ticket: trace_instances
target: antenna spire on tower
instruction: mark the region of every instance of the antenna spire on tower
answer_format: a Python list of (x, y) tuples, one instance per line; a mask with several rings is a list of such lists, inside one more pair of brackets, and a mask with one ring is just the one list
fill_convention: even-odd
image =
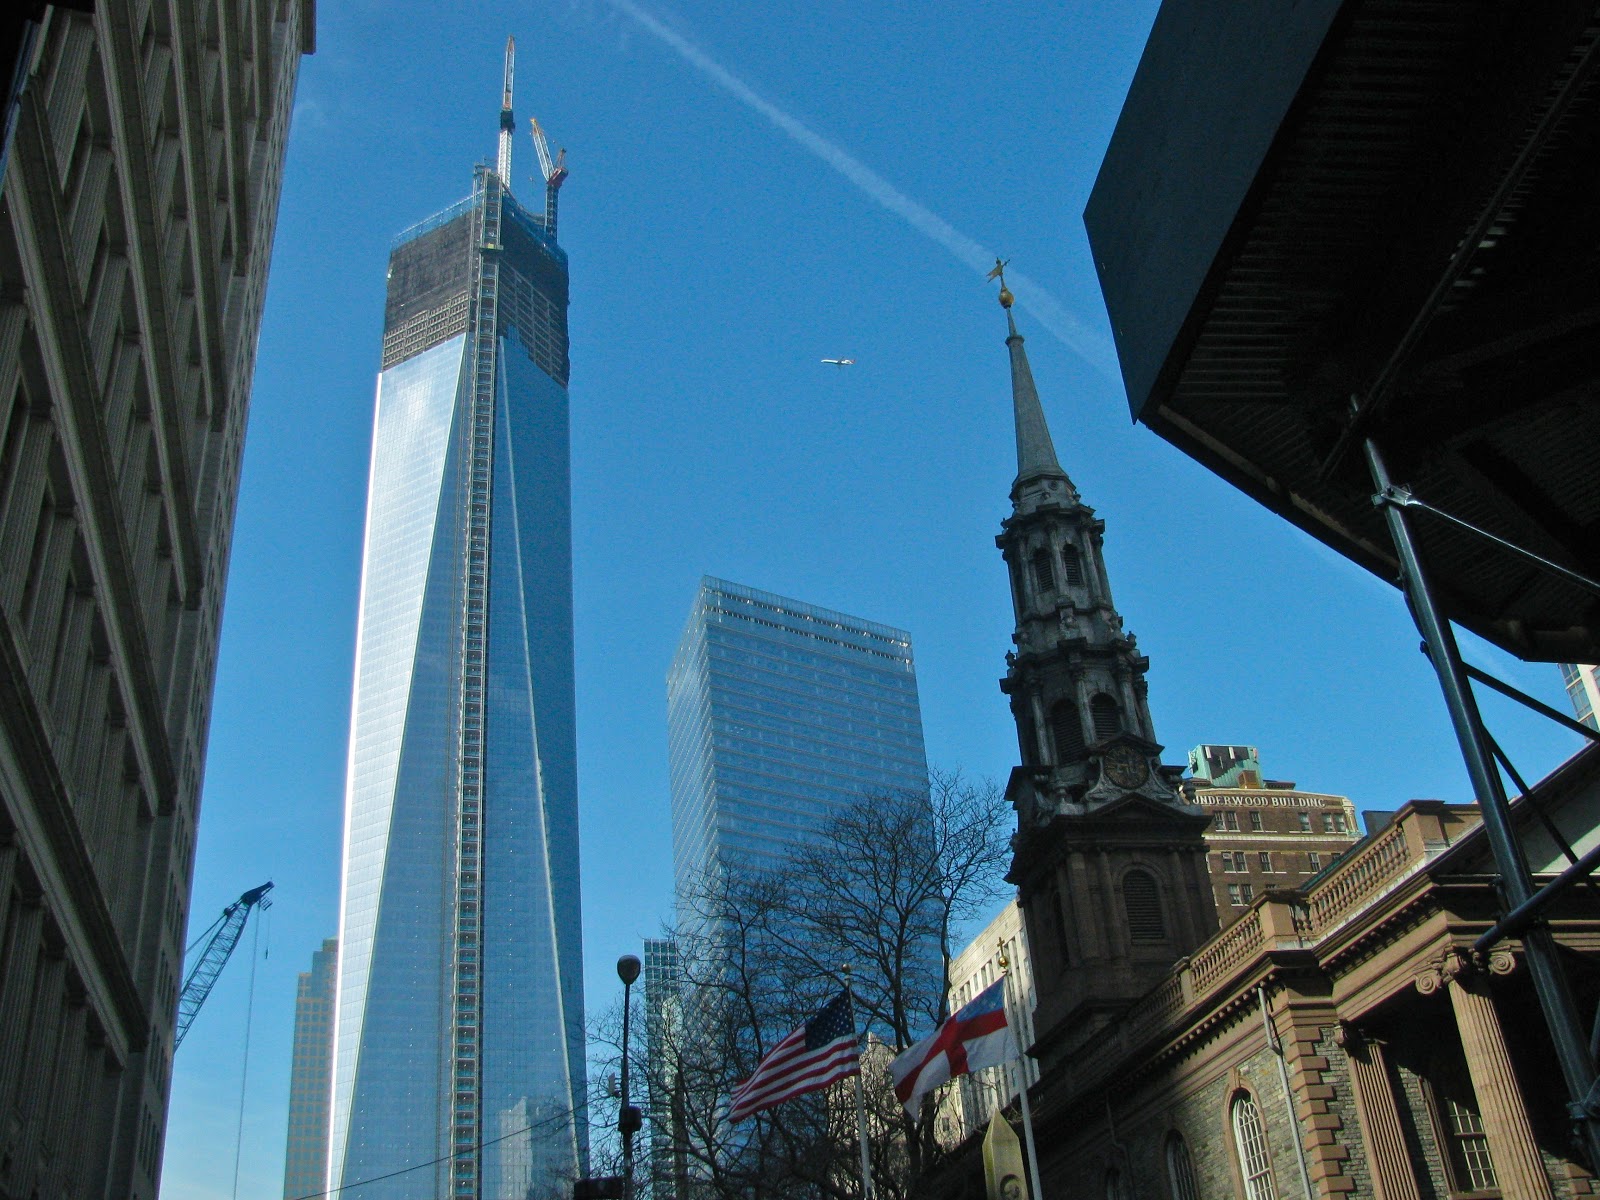
[(502, 106), (500, 117), (497, 171), (503, 186), (509, 189), (511, 185), (511, 164), (512, 144), (515, 125), (512, 109), (513, 85), (515, 58), (515, 47), (514, 36), (508, 36), (505, 53)]

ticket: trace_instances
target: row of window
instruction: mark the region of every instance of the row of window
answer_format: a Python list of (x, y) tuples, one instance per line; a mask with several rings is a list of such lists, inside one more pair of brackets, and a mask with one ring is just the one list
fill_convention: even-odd
[[(1219, 855), (1222, 873), (1247, 873), (1250, 869), (1248, 855), (1242, 851), (1224, 851)], [(1266, 873), (1287, 873), (1287, 868), (1275, 866), (1271, 852), (1256, 852), (1256, 863), (1259, 871)], [(1312, 874), (1319, 871), (1324, 867), (1323, 856), (1320, 852), (1307, 852), (1308, 869)], [(1337, 861), (1340, 855), (1336, 853), (1329, 856), (1329, 863)]]
[[(1267, 1150), (1264, 1123), (1254, 1097), (1247, 1091), (1239, 1090), (1230, 1104), (1230, 1124), (1239, 1174), (1245, 1185), (1245, 1200), (1276, 1200), (1276, 1183)], [(1194, 1164), (1183, 1135), (1174, 1129), (1166, 1137), (1163, 1156), (1172, 1200), (1200, 1200), (1200, 1191)], [(1114, 1166), (1108, 1169), (1105, 1180), (1105, 1200), (1133, 1200), (1133, 1190), (1130, 1182), (1120, 1169)]]
[[(1352, 832), (1344, 812), (1321, 812), (1321, 832), (1329, 834), (1343, 834)], [(1219, 809), (1214, 816), (1213, 829), (1219, 832), (1241, 832), (1239, 809)], [(1245, 814), (1250, 832), (1264, 832), (1263, 814), (1258, 810), (1246, 810)], [(1299, 833), (1314, 833), (1312, 813), (1301, 811), (1296, 814)]]
[[(1426, 1088), (1433, 1123), (1446, 1151), (1447, 1173), (1452, 1191), (1489, 1191), (1500, 1187), (1479, 1113), (1459, 1061), (1444, 1062), (1442, 1056), (1433, 1063), (1435, 1078)], [(1244, 1200), (1277, 1200), (1277, 1189), (1262, 1116), (1254, 1095), (1242, 1088), (1234, 1094), (1229, 1106), (1229, 1122), (1236, 1164), (1244, 1189)], [(1163, 1150), (1171, 1200), (1200, 1200), (1200, 1190), (1193, 1162), (1183, 1135), (1174, 1129), (1167, 1136)], [(1108, 1168), (1105, 1178), (1105, 1200), (1133, 1200), (1133, 1188), (1119, 1167)]]

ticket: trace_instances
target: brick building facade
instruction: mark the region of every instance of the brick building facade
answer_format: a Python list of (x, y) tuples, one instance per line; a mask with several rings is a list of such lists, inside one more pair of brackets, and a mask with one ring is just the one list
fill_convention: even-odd
[(1361, 838), (1361, 828), (1353, 803), (1345, 796), (1297, 790), (1295, 783), (1262, 778), (1258, 754), (1254, 747), (1203, 745), (1190, 752), (1190, 775), (1181, 786), (1188, 801), (1212, 814), (1207, 835), (1209, 871), (1220, 925), (1226, 926), (1244, 912), (1257, 896), (1272, 888), (1297, 887), (1330, 866)]

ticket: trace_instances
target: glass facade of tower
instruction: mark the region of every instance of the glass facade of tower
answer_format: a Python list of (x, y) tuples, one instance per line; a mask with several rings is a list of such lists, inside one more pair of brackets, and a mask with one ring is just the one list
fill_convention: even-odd
[(646, 1057), (650, 1067), (646, 1075), (646, 1125), (649, 1141), (649, 1164), (648, 1185), (650, 1200), (686, 1200), (687, 1164), (681, 1151), (674, 1149), (687, 1134), (678, 1124), (676, 1093), (681, 1084), (676, 1068), (677, 1056), (682, 1044), (682, 986), (676, 941), (668, 939), (645, 939), (642, 976), (644, 1003)]
[(903, 631), (708, 577), (702, 583), (668, 676), (669, 744), (676, 880), (680, 896), (718, 866), (750, 870), (777, 867), (831, 816), (871, 795), (927, 791), (928, 779), (910, 634)]
[(563, 1191), (587, 1160), (574, 719), (566, 329), (567, 263), (540, 216), (522, 208), (492, 173), (480, 168), (471, 197), (400, 236), (391, 255), (382, 370), (378, 379), (350, 744), (328, 1180), (331, 1190), (441, 1158), (439, 1164), (363, 1188), (367, 1200), (454, 1197), (516, 1200)]

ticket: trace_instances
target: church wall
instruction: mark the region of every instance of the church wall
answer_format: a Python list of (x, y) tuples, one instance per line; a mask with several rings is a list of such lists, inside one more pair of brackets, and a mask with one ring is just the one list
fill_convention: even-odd
[(1402, 1064), (1390, 1068), (1390, 1081), (1395, 1094), (1408, 1153), (1415, 1167), (1420, 1200), (1447, 1200), (1442, 1153), (1435, 1128), (1428, 1112), (1422, 1077)]
[[(1114, 1084), (1098, 1093), (1098, 1109), (1088, 1104), (1076, 1113), (1067, 1147), (1043, 1134), (1040, 1150), (1048, 1200), (1104, 1200), (1107, 1170), (1115, 1164), (1129, 1183), (1127, 1195), (1155, 1200), (1171, 1200), (1165, 1156), (1166, 1137), (1175, 1129), (1183, 1135), (1194, 1165), (1201, 1200), (1231, 1200), (1242, 1192), (1235, 1168), (1229, 1102), (1241, 1086), (1253, 1093), (1264, 1123), (1279, 1200), (1301, 1200), (1304, 1196), (1294, 1158), (1296, 1136), (1275, 1055), (1266, 1045), (1256, 1009), (1243, 1006), (1218, 1033), (1197, 1044), (1191, 1052), (1130, 1089)], [(1111, 1123), (1107, 1121), (1105, 1096), (1112, 1098)], [(1332, 1028), (1325, 1031), (1331, 1045)], [(1355, 1195), (1371, 1196), (1370, 1189)]]

